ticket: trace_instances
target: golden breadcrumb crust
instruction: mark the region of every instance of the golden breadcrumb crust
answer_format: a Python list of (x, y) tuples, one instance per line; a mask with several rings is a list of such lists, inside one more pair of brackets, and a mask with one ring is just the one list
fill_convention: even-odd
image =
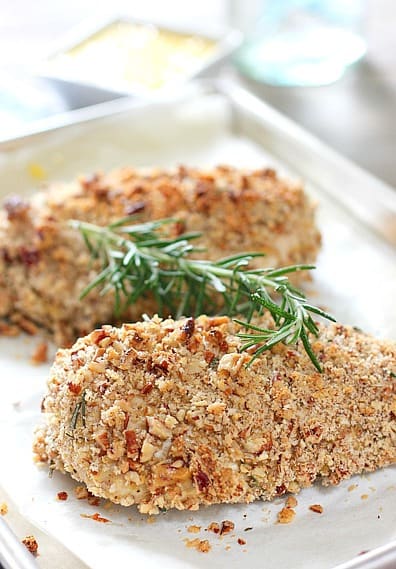
[(52, 369), (44, 403), (45, 425), (37, 430), (34, 447), (36, 458), (84, 483), (93, 494), (127, 506), (136, 503), (142, 513), (156, 514), (161, 509), (173, 508), (195, 510), (202, 504), (242, 502), (271, 498), (309, 486), (318, 478), (325, 484), (334, 484), (357, 473), (378, 469), (396, 462), (396, 363), (396, 347), (394, 343), (376, 340), (349, 327), (334, 325), (320, 328), (320, 337), (311, 341), (323, 367), (323, 374), (317, 372), (302, 347), (278, 345), (260, 357), (248, 368), (249, 354), (239, 352), (238, 326), (226, 317), (200, 317), (196, 319), (162, 320), (156, 317), (149, 321), (115, 327), (105, 326), (78, 340), (72, 348), (59, 351)]
[[(98, 264), (93, 265), (79, 232), (67, 226), (67, 220), (76, 219), (104, 225), (128, 215), (139, 214), (139, 221), (172, 217), (179, 220), (169, 228), (172, 236), (186, 232), (202, 232), (202, 237), (197, 243), (208, 251), (202, 255), (213, 260), (244, 251), (265, 252), (266, 258), (255, 261), (266, 266), (276, 266), (314, 262), (320, 243), (320, 236), (314, 222), (314, 207), (301, 186), (280, 179), (273, 170), (266, 169), (250, 172), (223, 166), (206, 171), (181, 167), (171, 171), (143, 171), (124, 168), (108, 174), (97, 174), (90, 178), (82, 178), (70, 184), (56, 184), (27, 200), (14, 197), (8, 198), (0, 215), (0, 316), (30, 333), (37, 331), (37, 326), (46, 329), (58, 345), (70, 345), (77, 337), (88, 333), (97, 325), (113, 321), (113, 296), (99, 297), (99, 291), (94, 291), (82, 301), (78, 300), (80, 293), (100, 269)], [(140, 301), (128, 314), (127, 320), (136, 320), (143, 312), (155, 313), (152, 300)], [(1, 325), (0, 330), (11, 334), (15, 332), (15, 326)]]

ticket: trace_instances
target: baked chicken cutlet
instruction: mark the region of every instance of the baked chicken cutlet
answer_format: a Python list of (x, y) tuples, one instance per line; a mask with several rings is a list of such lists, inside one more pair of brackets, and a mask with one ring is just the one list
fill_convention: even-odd
[(247, 503), (257, 499), (267, 499), (310, 486), (318, 479), (325, 485), (335, 484), (353, 475), (396, 463), (396, 343), (377, 340), (352, 328), (339, 325), (322, 326), (312, 345), (323, 366), (323, 373), (317, 372), (302, 346), (277, 345), (245, 367), (251, 356), (240, 352), (239, 326), (228, 318), (200, 316), (196, 319), (162, 320), (156, 317), (148, 321), (115, 327), (105, 326), (78, 340), (72, 348), (59, 351), (52, 369), (44, 402), (45, 424), (37, 430), (34, 446), (36, 458), (84, 483), (93, 494), (126, 506), (136, 504), (141, 512), (151, 514), (170, 508), (196, 510), (202, 505), (222, 503)]
[[(205, 251), (200, 256), (209, 259), (218, 259), (242, 252), (265, 252), (265, 257), (256, 258), (251, 265), (273, 267), (314, 262), (320, 245), (320, 235), (314, 221), (314, 206), (300, 185), (282, 180), (270, 169), (248, 171), (227, 167), (202, 170), (181, 167), (170, 171), (121, 169), (106, 175), (100, 174), (67, 184), (55, 184), (28, 199), (8, 198), (0, 215), (0, 318), (7, 319), (28, 331), (38, 327), (45, 329), (59, 346), (68, 346), (79, 336), (87, 334), (97, 325), (113, 322), (114, 296), (110, 294), (101, 297), (96, 289), (81, 301), (80, 294), (101, 270), (100, 261), (93, 262), (81, 235), (68, 221), (74, 219), (104, 226), (122, 218), (136, 214), (139, 222), (173, 217), (177, 222), (166, 226), (171, 237), (186, 232), (200, 232), (202, 236), (195, 243)], [(149, 299), (141, 299), (124, 316), (124, 321), (139, 319), (144, 312), (155, 314), (159, 308)], [(294, 278), (304, 278), (302, 272)]]

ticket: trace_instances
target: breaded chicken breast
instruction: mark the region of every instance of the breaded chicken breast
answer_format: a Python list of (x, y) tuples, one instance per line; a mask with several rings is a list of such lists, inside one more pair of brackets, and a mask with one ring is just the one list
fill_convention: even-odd
[(317, 372), (302, 346), (277, 345), (246, 367), (251, 355), (239, 352), (241, 340), (235, 334), (241, 329), (228, 318), (201, 316), (197, 319), (163, 320), (157, 318), (116, 328), (105, 326), (78, 340), (72, 348), (59, 351), (52, 369), (43, 405), (45, 424), (37, 431), (34, 446), (36, 458), (84, 483), (93, 494), (126, 506), (136, 504), (141, 512), (153, 514), (164, 508), (196, 510), (201, 505), (248, 502), (259, 499), (267, 499), (310, 486), (318, 479), (324, 484), (335, 484), (355, 474), (373, 470), (396, 463), (396, 344), (378, 340), (340, 324), (321, 327), (319, 337), (311, 342), (323, 368), (323, 373)]
[[(254, 261), (264, 266), (281, 266), (290, 264), (314, 262), (320, 243), (320, 236), (314, 221), (314, 206), (299, 184), (294, 184), (278, 178), (274, 171), (267, 169), (250, 172), (227, 167), (219, 167), (205, 171), (181, 168), (170, 171), (155, 171), (145, 172), (124, 168), (106, 175), (98, 174), (90, 178), (82, 178), (69, 184), (56, 184), (26, 200), (14, 197), (7, 198), (0, 216), (0, 317), (7, 318), (30, 332), (37, 326), (46, 330), (58, 345), (69, 345), (80, 335), (88, 334), (97, 324), (113, 322), (113, 296), (100, 297), (97, 290), (80, 302), (79, 295), (100, 269), (100, 265), (91, 262), (90, 256), (79, 232), (67, 224), (71, 218), (103, 225), (133, 214), (139, 214), (139, 221), (173, 217), (179, 221), (168, 228), (172, 236), (185, 232), (203, 232), (196, 244), (206, 249), (202, 256), (211, 259), (217, 259), (240, 252), (262, 252), (267, 256)], [(156, 306), (149, 299), (132, 307), (125, 319), (137, 319), (144, 312), (155, 314)]]

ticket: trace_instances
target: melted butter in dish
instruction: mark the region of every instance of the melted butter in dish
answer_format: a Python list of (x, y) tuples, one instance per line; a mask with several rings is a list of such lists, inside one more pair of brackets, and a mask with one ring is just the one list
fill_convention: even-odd
[(181, 33), (151, 25), (124, 21), (118, 21), (108, 25), (67, 51), (59, 52), (47, 62), (52, 73), (66, 75), (75, 79), (125, 91), (145, 90), (154, 91), (188, 77), (212, 57), (217, 52), (217, 42), (203, 36)]

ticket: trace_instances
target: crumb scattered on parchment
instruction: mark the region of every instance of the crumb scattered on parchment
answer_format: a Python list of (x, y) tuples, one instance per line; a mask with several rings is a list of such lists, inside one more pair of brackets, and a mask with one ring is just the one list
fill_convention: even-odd
[(101, 516), (100, 515), (99, 513), (96, 513), (91, 515), (85, 514), (80, 514), (80, 516), (84, 518), (88, 518), (93, 520), (97, 522), (105, 523), (109, 523), (112, 521), (108, 519)]
[(286, 507), (289, 508), (293, 508), (297, 506), (298, 504), (298, 502), (294, 495), (292, 495), (288, 497), (286, 501)]
[(200, 552), (206, 553), (210, 551), (211, 547), (211, 546), (208, 540), (201, 540), (197, 538), (193, 539), (189, 539), (185, 538), (184, 541), (186, 545), (186, 547), (191, 548), (193, 548)]
[(86, 499), (88, 498), (89, 494), (88, 490), (87, 489), (85, 486), (76, 486), (74, 489), (74, 493), (77, 499), (81, 500)]
[(66, 501), (68, 498), (68, 493), (64, 491), (62, 491), (57, 493), (57, 499), (60, 501)]
[(253, 530), (253, 527), (248, 527), (244, 528), (244, 530), (245, 532)]
[(36, 347), (31, 357), (31, 363), (34, 365), (40, 365), (47, 362), (48, 360), (48, 344), (45, 342), (40, 342)]
[(220, 535), (226, 535), (233, 531), (235, 527), (235, 523), (229, 520), (225, 520), (221, 522), (220, 533)]
[(199, 533), (201, 530), (201, 526), (195, 525), (191, 525), (187, 527), (187, 531), (190, 533)]
[(146, 521), (148, 524), (152, 524), (156, 523), (157, 519), (155, 516), (148, 516), (146, 520)]
[(8, 507), (7, 503), (4, 502), (0, 504), (0, 515), (5, 516), (8, 512)]
[(38, 549), (38, 543), (34, 536), (30, 535), (25, 537), (22, 541), (22, 542), (25, 546), (33, 555), (37, 555)]
[(348, 487), (348, 491), (351, 492), (357, 488), (358, 486), (358, 484), (352, 484)]
[(225, 548), (226, 551), (229, 551), (231, 548), (230, 544), (229, 546), (228, 544)]
[(369, 495), (367, 494), (362, 494), (361, 497), (362, 500), (364, 500), (368, 499)]
[(292, 522), (296, 514), (296, 513), (292, 508), (284, 507), (278, 514), (278, 523), (283, 524), (288, 524)]
[(242, 546), (242, 545), (246, 545), (246, 541), (244, 539), (240, 538), (239, 537), (237, 541), (238, 543), (238, 544)]
[(207, 528), (207, 531), (210, 531), (216, 534), (219, 534), (220, 532), (220, 524), (216, 522), (211, 522)]
[(312, 504), (314, 505), (310, 505), (309, 508), (310, 510), (316, 513), (322, 514), (324, 510), (322, 505), (318, 504)]

